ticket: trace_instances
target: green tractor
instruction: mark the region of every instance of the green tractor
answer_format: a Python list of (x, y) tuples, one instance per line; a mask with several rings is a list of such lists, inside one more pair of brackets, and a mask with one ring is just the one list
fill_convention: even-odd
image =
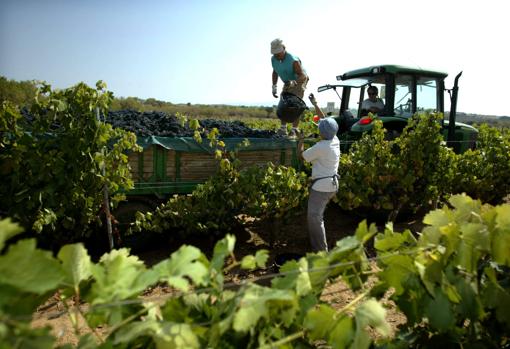
[[(467, 124), (455, 122), (458, 87), (458, 81), (462, 72), (457, 75), (452, 89), (445, 89), (445, 80), (447, 73), (397, 65), (380, 65), (350, 71), (336, 77), (340, 83), (320, 86), (318, 92), (329, 90), (334, 90), (341, 101), (339, 113), (335, 118), (339, 125), (339, 136), (343, 151), (347, 150), (352, 143), (361, 138), (363, 133), (371, 131), (373, 126), (374, 114), (370, 113), (363, 102), (368, 99), (367, 91), (377, 90), (379, 95), (377, 100), (381, 109), (376, 112), (377, 118), (381, 120), (387, 132), (388, 139), (398, 137), (407, 124), (409, 119), (416, 113), (425, 112), (439, 112), (444, 114), (444, 107), (445, 91), (449, 94), (451, 107), (448, 119), (442, 119), (442, 132), (448, 145), (459, 153), (475, 147), (478, 133), (477, 129)], [(342, 96), (337, 92), (342, 87)]]

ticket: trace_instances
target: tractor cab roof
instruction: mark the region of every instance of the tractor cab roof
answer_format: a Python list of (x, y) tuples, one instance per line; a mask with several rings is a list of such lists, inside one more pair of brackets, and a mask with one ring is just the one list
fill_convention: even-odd
[(369, 67), (353, 70), (337, 76), (337, 80), (346, 80), (356, 78), (367, 78), (388, 73), (391, 74), (413, 74), (421, 76), (434, 77), (443, 79), (447, 77), (447, 73), (440, 71), (423, 69), (418, 67), (414, 67), (398, 65), (377, 65)]

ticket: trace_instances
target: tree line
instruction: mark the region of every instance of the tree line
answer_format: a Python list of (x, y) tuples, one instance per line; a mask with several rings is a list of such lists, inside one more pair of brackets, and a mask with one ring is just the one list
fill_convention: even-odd
[[(115, 97), (112, 102), (109, 110), (122, 110), (153, 111), (160, 111), (172, 115), (179, 113), (187, 115), (195, 118), (232, 119), (255, 118), (276, 118), (276, 110), (274, 106), (236, 106), (217, 104), (219, 105), (191, 104), (192, 103), (179, 104), (158, 100), (154, 98), (143, 99), (135, 97)], [(18, 81), (8, 79), (0, 75), (0, 104), (4, 101), (9, 101), (19, 106), (30, 106), (34, 101), (38, 84), (36, 80)]]
[[(237, 106), (218, 104), (213, 105), (185, 103), (183, 104), (176, 104), (151, 98), (143, 99), (136, 97), (114, 97), (110, 109), (111, 110), (159, 111), (172, 115), (179, 113), (198, 119), (219, 119), (234, 120), (251, 118), (264, 119), (276, 118), (276, 106)], [(33, 103), (38, 85), (36, 80), (19, 81), (7, 79), (6, 77), (0, 76), (0, 104), (4, 101), (10, 101), (19, 106), (29, 106)], [(457, 121), (473, 125), (485, 123), (498, 128), (506, 127), (510, 127), (510, 117), (498, 117), (490, 115), (484, 115), (458, 112)]]

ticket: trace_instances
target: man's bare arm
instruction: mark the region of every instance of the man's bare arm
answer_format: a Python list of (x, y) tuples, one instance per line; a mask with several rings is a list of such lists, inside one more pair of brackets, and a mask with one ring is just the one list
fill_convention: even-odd
[(293, 66), (295, 74), (296, 72), (297, 77), (296, 81), (299, 83), (302, 83), (306, 81), (307, 77), (305, 73), (303, 71), (301, 65), (299, 61), (294, 61)]
[(275, 85), (277, 84), (278, 76), (278, 75), (275, 70), (273, 70), (272, 75), (272, 84)]

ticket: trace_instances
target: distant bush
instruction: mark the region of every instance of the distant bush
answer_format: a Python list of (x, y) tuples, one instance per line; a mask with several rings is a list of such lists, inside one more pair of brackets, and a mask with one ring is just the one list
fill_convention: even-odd
[(486, 202), (495, 204), (500, 203), (503, 199), (510, 191), (510, 129), (506, 128), (502, 130), (486, 125), (480, 125), (476, 150), (470, 150), (462, 154), (457, 155), (456, 168), (456, 177), (452, 184), (452, 193), (466, 193), (472, 197)]
[(205, 118), (224, 119), (230, 120), (233, 119), (256, 118), (276, 118), (275, 107), (253, 106), (234, 106), (226, 105), (180, 104), (175, 104), (168, 102), (160, 101), (150, 98), (145, 100), (133, 97), (126, 98), (115, 98), (112, 103), (111, 110), (121, 110), (130, 109), (140, 111), (157, 111), (164, 112), (168, 114), (174, 114), (178, 113), (199, 119)]
[[(271, 118), (276, 119), (276, 115), (274, 106), (236, 106), (217, 104), (219, 105), (192, 104), (188, 103), (184, 104), (174, 104), (169, 102), (158, 100), (154, 98), (142, 99), (135, 97), (119, 98), (113, 98), (110, 108), (112, 110), (124, 110), (128, 109), (140, 111), (160, 111), (169, 114), (181, 113), (197, 119), (206, 118), (210, 118), (228, 120), (250, 118)], [(37, 89), (37, 81), (20, 81), (10, 80), (0, 75), (0, 103), (4, 101), (9, 101), (18, 106), (30, 106), (34, 101)]]
[(28, 106), (33, 103), (37, 88), (35, 81), (22, 81), (18, 82), (14, 80), (10, 80), (0, 75), (0, 106), (4, 101), (8, 101), (16, 105), (23, 106)]

